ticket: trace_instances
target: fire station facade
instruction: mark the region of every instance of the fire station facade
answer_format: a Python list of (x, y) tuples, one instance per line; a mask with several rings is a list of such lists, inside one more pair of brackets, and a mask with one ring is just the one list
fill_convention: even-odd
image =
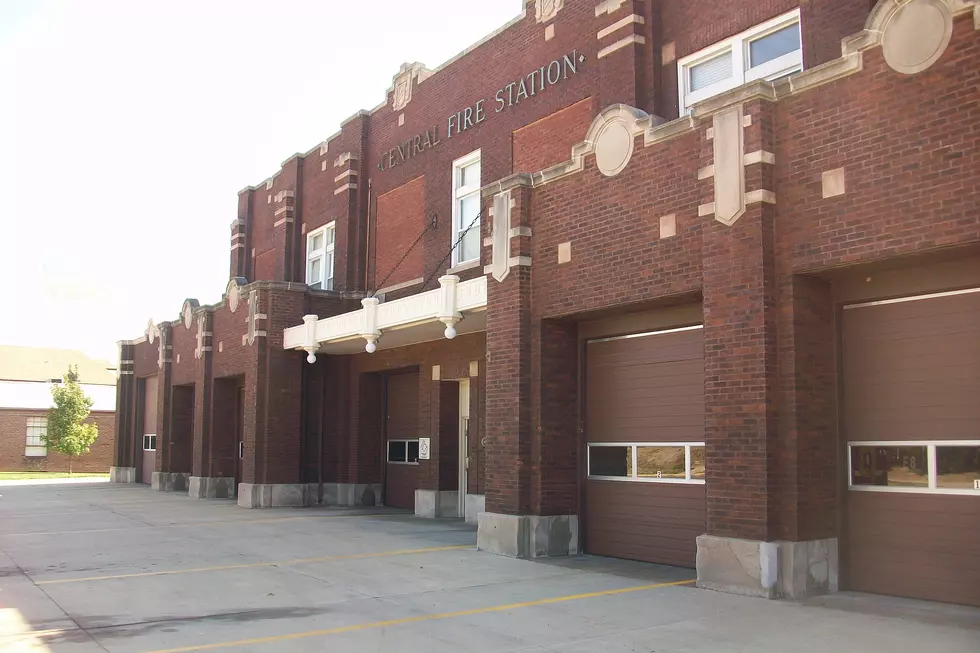
[(197, 498), (237, 498), (239, 506), (384, 505), (477, 522), (480, 549), (521, 557), (592, 553), (696, 568), (699, 586), (770, 597), (799, 597), (843, 588), (980, 605), (980, 192), (980, 4), (964, 0), (739, 0), (528, 0), (522, 15), (434, 71), (416, 63), (403, 65), (380, 107), (354, 115), (316, 149), (290, 157), (270, 179), (241, 191), (231, 235), (230, 280), (221, 303), (206, 306), (188, 298), (176, 320), (150, 324), (142, 338), (122, 342), (114, 481), (144, 483)]

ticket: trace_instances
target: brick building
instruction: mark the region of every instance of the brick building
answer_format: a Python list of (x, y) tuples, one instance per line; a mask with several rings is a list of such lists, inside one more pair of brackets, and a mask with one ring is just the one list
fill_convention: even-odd
[(115, 430), (115, 398), (117, 381), (114, 364), (94, 360), (79, 351), (26, 347), (0, 346), (0, 472), (33, 471), (68, 472), (68, 457), (46, 448), (43, 437), (46, 432), (48, 414), (53, 404), (50, 390), (53, 383), (59, 383), (71, 364), (78, 367), (81, 388), (93, 402), (89, 422), (97, 424), (99, 435), (88, 453), (72, 460), (72, 472), (107, 473), (113, 463)]
[(237, 497), (240, 506), (383, 504), (413, 509), (419, 515), (477, 520), (480, 549), (527, 557), (587, 552), (697, 568), (700, 586), (765, 596), (801, 597), (841, 587), (980, 605), (980, 570), (974, 553), (980, 530), (980, 226), (980, 7), (967, 0), (528, 0), (523, 14), (433, 71), (418, 63), (402, 65), (382, 105), (353, 115), (325, 142), (288, 160), (266, 181), (241, 191), (231, 235), (230, 281), (222, 302), (204, 307), (189, 298), (175, 321), (149, 325), (143, 339), (122, 342), (115, 477), (202, 497)]

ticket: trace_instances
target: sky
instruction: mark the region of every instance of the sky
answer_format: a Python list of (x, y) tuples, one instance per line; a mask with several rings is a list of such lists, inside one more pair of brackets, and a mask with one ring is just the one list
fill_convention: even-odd
[(115, 361), (118, 340), (141, 337), (148, 321), (176, 320), (185, 297), (208, 303), (220, 300), (229, 276), (230, 223), (236, 218), (238, 191), (272, 176), (293, 153), (308, 151), (338, 130), (341, 122), (359, 110), (377, 107), (402, 62), (419, 61), (433, 69), (519, 14), (524, 0), (461, 3), (457, 0), (377, 0), (354, 2), (331, 0), (170, 0), (161, 3), (124, 0), (0, 0), (0, 265), (0, 344), (79, 349), (95, 357)]

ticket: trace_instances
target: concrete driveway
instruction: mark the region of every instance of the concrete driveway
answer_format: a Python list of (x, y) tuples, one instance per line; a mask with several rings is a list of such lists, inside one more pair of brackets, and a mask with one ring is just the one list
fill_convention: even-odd
[(446, 652), (515, 651), (590, 652), (802, 652), (977, 653), (980, 649), (980, 610), (846, 593), (802, 604), (766, 601), (699, 590), (691, 586), (694, 571), (586, 556), (533, 562), (509, 559), (475, 551), (475, 529), (459, 522), (422, 520), (399, 511), (326, 509), (246, 511), (227, 501), (196, 501), (140, 486), (53, 485), (0, 488), (0, 651), (159, 653), (214, 651), (269, 653), (338, 651)]

